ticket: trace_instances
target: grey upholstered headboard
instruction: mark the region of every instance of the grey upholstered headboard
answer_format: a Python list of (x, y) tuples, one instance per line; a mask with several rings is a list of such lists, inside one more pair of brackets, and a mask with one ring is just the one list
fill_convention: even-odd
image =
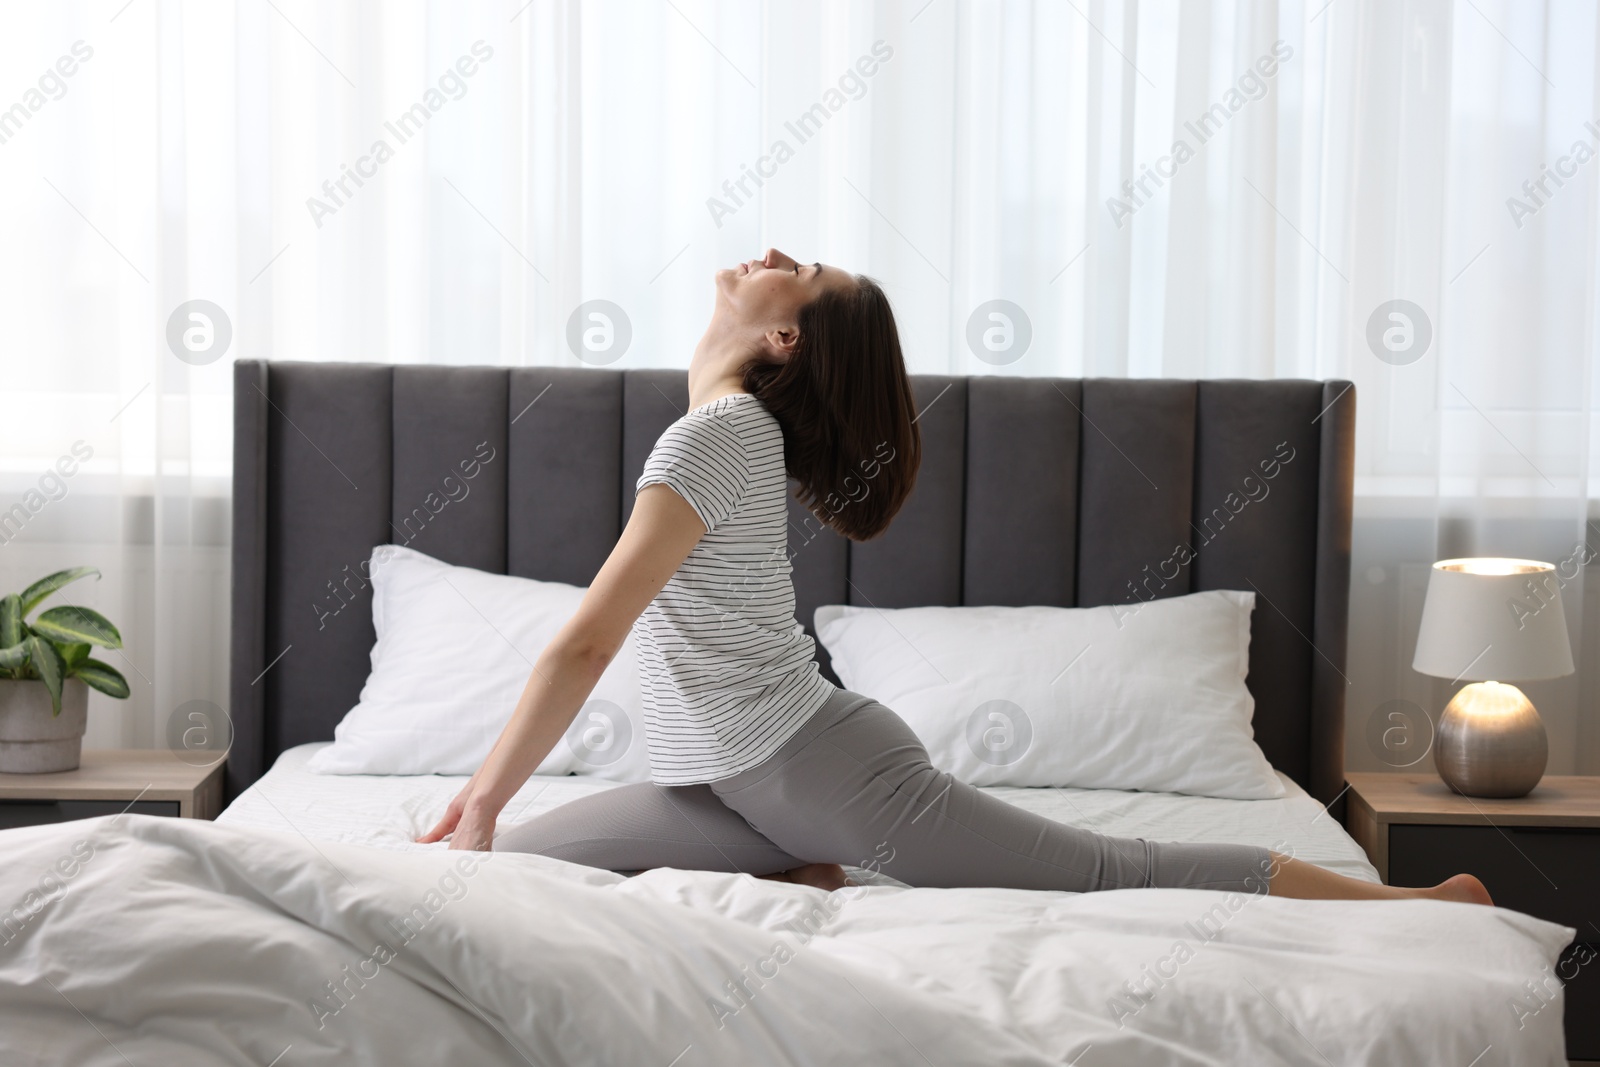
[[(809, 628), (818, 605), (1100, 605), (1216, 588), (1258, 590), (1248, 682), (1256, 698), (1255, 733), (1270, 761), (1326, 803), (1342, 790), (1355, 394), (1343, 381), (1208, 381), (920, 376), (914, 379), (925, 455), (916, 490), (885, 536), (853, 544), (820, 527), (791, 499), (791, 545), (800, 619)], [(633, 484), (656, 437), (688, 406), (684, 371), (457, 367), (243, 361), (236, 365), (232, 619), (230, 797), (252, 782), (289, 746), (328, 738), (364, 684), (374, 632), (361, 564), (377, 544), (402, 542), (456, 565), (586, 585), (606, 557), (631, 509)]]

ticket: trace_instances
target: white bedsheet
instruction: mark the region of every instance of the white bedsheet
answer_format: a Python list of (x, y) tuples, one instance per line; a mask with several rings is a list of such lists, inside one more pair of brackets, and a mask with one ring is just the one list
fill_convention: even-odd
[(1519, 1064), (1562, 1065), (1561, 1002), (1532, 999), (1573, 930), (1500, 909), (1430, 901), (1310, 902), (1189, 890), (1124, 890), (1095, 893), (854, 888), (832, 893), (744, 876), (660, 869), (629, 879), (531, 855), (393, 851), (250, 827), (236, 814), (226, 823), (120, 816), (0, 832), (0, 898), (10, 909), (0, 961), (0, 1064), (108, 1065), (538, 1064), (542, 1067), (866, 1064), (956, 1067), (1100, 1067), (1373, 1064)]
[[(1109, 834), (1158, 840), (1253, 844), (1269, 847), (1344, 874), (1375, 882), (1380, 879), (1361, 849), (1315, 799), (1282, 774), (1288, 793), (1283, 799), (1247, 801), (1109, 790), (990, 787), (984, 791), (1052, 819)], [(312, 773), (304, 765), (322, 744), (308, 744), (284, 752), (272, 769), (223, 811), (217, 822), (300, 833), (309, 838), (396, 849), (442, 849), (444, 845), (417, 846), (412, 839), (433, 826), (467, 778), (435, 776), (337, 776)], [(615, 787), (615, 783), (579, 776), (533, 777), (504, 810), (500, 830), (573, 799)], [(861, 876), (864, 881), (891, 881)]]

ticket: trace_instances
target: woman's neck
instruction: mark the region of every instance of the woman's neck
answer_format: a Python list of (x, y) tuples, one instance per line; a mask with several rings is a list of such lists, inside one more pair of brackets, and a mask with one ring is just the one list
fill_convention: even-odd
[(731, 394), (744, 392), (742, 369), (751, 357), (747, 343), (713, 322), (697, 345), (688, 369), (689, 405), (691, 410)]

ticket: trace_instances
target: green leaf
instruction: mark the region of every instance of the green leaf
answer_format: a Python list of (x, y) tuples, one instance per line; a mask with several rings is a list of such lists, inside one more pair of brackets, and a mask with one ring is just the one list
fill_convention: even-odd
[(23, 633), (21, 597), (13, 592), (0, 599), (0, 648), (10, 648), (21, 643), (25, 635)]
[(21, 614), (25, 616), (49, 596), (70, 583), (92, 574), (99, 578), (100, 574), (97, 568), (84, 566), (54, 573), (32, 584), (21, 595)]
[(25, 666), (30, 658), (26, 644), (20, 642), (10, 647), (0, 649), (0, 670), (13, 670)]
[(52, 715), (59, 715), (61, 708), (61, 696), (64, 677), (64, 666), (53, 645), (43, 637), (33, 636), (26, 641), (32, 666), (50, 694), (52, 701)]
[(52, 642), (63, 661), (64, 665), (70, 674), (73, 667), (82, 661), (88, 656), (91, 646), (86, 643), (70, 643)]
[(110, 648), (122, 648), (121, 637), (115, 626), (97, 612), (87, 608), (69, 605), (52, 608), (42, 613), (32, 622), (31, 627), (35, 633), (63, 643), (91, 643)]
[(86, 658), (71, 670), (71, 676), (80, 678), (90, 687), (117, 699), (127, 699), (130, 691), (128, 683), (122, 674), (114, 668), (98, 660)]

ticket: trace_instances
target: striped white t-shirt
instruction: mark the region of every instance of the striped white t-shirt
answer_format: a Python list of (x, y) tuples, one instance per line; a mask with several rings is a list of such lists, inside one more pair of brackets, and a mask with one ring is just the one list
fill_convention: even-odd
[(787, 551), (786, 479), (782, 433), (778, 422), (755, 396), (736, 392), (692, 410), (662, 433), (646, 462), (635, 490), (654, 484), (668, 484), (694, 508), (708, 530), (635, 624), (652, 779), (662, 785), (681, 785), (715, 781), (752, 768), (774, 753), (837, 690), (818, 670), (813, 641), (795, 620), (795, 600)]

